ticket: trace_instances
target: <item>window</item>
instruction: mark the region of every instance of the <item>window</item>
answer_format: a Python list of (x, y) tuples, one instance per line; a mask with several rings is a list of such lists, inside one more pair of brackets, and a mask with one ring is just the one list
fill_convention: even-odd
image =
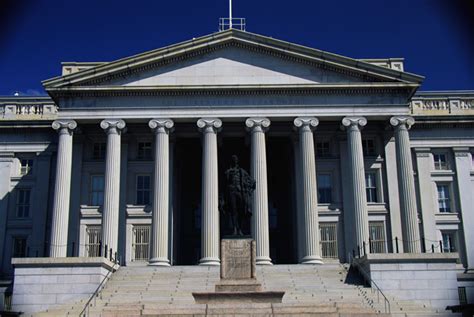
[(132, 247), (133, 261), (141, 261), (148, 260), (149, 258), (150, 237), (150, 233), (151, 229), (149, 225), (142, 225), (138, 226), (133, 226), (133, 243)]
[(30, 203), (31, 190), (29, 189), (18, 189), (17, 194), (16, 217), (21, 218), (25, 218), (29, 217)]
[(140, 160), (151, 160), (152, 155), (151, 152), (152, 151), (151, 142), (139, 142), (138, 145), (138, 149), (137, 158)]
[(443, 250), (442, 251), (446, 253), (456, 252), (455, 244), (454, 233), (447, 233), (443, 232), (442, 235)]
[(320, 223), (320, 229), (322, 256), (324, 258), (338, 258), (337, 232), (337, 223)]
[(103, 160), (105, 159), (106, 149), (106, 143), (102, 142), (98, 143), (94, 143), (93, 146), (93, 153), (92, 158), (95, 160)]
[(317, 142), (316, 145), (316, 153), (317, 157), (329, 157), (330, 155), (330, 146), (329, 142)]
[(363, 152), (364, 156), (374, 156), (376, 155), (375, 146), (375, 141), (372, 139), (363, 139), (362, 142), (363, 148)]
[(33, 159), (21, 159), (20, 162), (20, 175), (23, 175), (32, 174), (33, 170), (33, 167), (34, 163)]
[(12, 257), (18, 258), (21, 257), (26, 257), (27, 255), (27, 241), (26, 237), (13, 237), (13, 244)]
[(377, 193), (376, 177), (376, 173), (371, 172), (365, 174), (366, 182), (366, 190), (367, 202), (370, 203), (374, 203), (378, 202)]
[(369, 222), (369, 233), (371, 253), (386, 253), (385, 228), (384, 222), (382, 221), (379, 221), (375, 222)]
[(101, 227), (99, 226), (87, 226), (86, 231), (87, 240), (86, 249), (86, 256), (91, 257), (96, 257), (100, 256), (100, 251), (101, 245), (100, 247), (101, 235)]
[(433, 154), (433, 155), (435, 170), (448, 170), (449, 168), (446, 154), (442, 154), (437, 153)]
[(439, 212), (443, 213), (444, 212), (451, 212), (449, 186), (445, 184), (438, 184), (437, 187), (438, 196), (438, 200)]
[(104, 197), (104, 176), (102, 175), (92, 175), (91, 177), (90, 190), (90, 205), (93, 206), (101, 206), (103, 205)]
[(278, 210), (276, 207), (274, 202), (270, 202), (272, 203), (269, 203), (269, 225), (270, 229), (277, 229), (278, 225)]
[(150, 203), (150, 176), (148, 175), (137, 175), (136, 190), (136, 204), (139, 205), (149, 205)]
[(332, 192), (331, 179), (331, 175), (329, 174), (319, 174), (318, 176), (317, 174), (318, 195), (318, 202), (323, 204), (332, 202)]
[(104, 195), (104, 176), (102, 175), (92, 175), (91, 177), (90, 190), (90, 205), (95, 206), (101, 206), (103, 205)]

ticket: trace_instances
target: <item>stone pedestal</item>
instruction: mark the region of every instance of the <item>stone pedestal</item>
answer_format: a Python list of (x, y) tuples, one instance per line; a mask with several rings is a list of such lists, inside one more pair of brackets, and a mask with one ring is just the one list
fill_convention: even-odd
[(197, 304), (247, 303), (281, 303), (284, 291), (262, 291), (262, 287), (256, 278), (256, 245), (255, 240), (242, 238), (226, 239), (221, 240), (221, 259), (220, 280), (215, 286), (215, 292), (194, 292), (192, 294)]

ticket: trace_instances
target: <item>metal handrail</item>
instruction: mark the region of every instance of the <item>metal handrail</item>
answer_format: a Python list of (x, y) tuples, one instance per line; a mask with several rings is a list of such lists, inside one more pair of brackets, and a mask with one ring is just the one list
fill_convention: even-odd
[(380, 296), (381, 294), (384, 300), (384, 312), (387, 313), (391, 313), (390, 301), (388, 299), (377, 284), (371, 278), (367, 271), (364, 270), (355, 260), (349, 252), (349, 254), (350, 264), (357, 268), (365, 280), (365, 281), (369, 283), (371, 287), (371, 290), (374, 290), (374, 285), (377, 292), (377, 301), (380, 302)]
[(86, 303), (83, 309), (79, 315), (80, 317), (84, 316), (85, 317), (89, 315), (89, 310), (90, 304), (94, 298), (94, 306), (96, 303), (96, 299), (108, 280), (113, 273), (117, 270), (116, 267), (119, 264), (114, 264), (111, 270), (110, 270), (94, 292)]

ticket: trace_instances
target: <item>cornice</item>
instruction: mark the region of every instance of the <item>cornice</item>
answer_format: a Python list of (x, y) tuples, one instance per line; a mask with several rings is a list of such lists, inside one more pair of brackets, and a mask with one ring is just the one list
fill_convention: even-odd
[(378, 93), (382, 94), (387, 93), (408, 93), (417, 87), (418, 85), (398, 83), (369, 83), (347, 84), (343, 83), (341, 84), (309, 84), (287, 85), (200, 85), (178, 86), (139, 86), (135, 87), (127, 86), (80, 87), (51, 88), (47, 90), (57, 98), (64, 97), (82, 96), (89, 97), (105, 97), (109, 96), (113, 97), (134, 96), (171, 96), (228, 95), (274, 95), (278, 94), (291, 95), (339, 94), (365, 94)]

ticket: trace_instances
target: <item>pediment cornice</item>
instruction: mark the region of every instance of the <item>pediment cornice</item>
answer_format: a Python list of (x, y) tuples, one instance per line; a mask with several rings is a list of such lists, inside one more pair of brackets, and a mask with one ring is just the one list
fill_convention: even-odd
[(190, 58), (230, 47), (238, 47), (247, 50), (273, 56), (314, 67), (363, 79), (363, 81), (374, 83), (381, 82), (385, 83), (390, 82), (413, 84), (419, 85), (423, 79), (423, 77), (378, 66), (359, 60), (349, 58), (315, 49), (302, 46), (247, 32), (232, 29), (227, 31), (213, 34), (130, 57), (96, 66), (79, 72), (43, 81), (43, 85), (48, 92), (56, 88), (97, 86), (112, 80), (166, 65), (179, 62)]

